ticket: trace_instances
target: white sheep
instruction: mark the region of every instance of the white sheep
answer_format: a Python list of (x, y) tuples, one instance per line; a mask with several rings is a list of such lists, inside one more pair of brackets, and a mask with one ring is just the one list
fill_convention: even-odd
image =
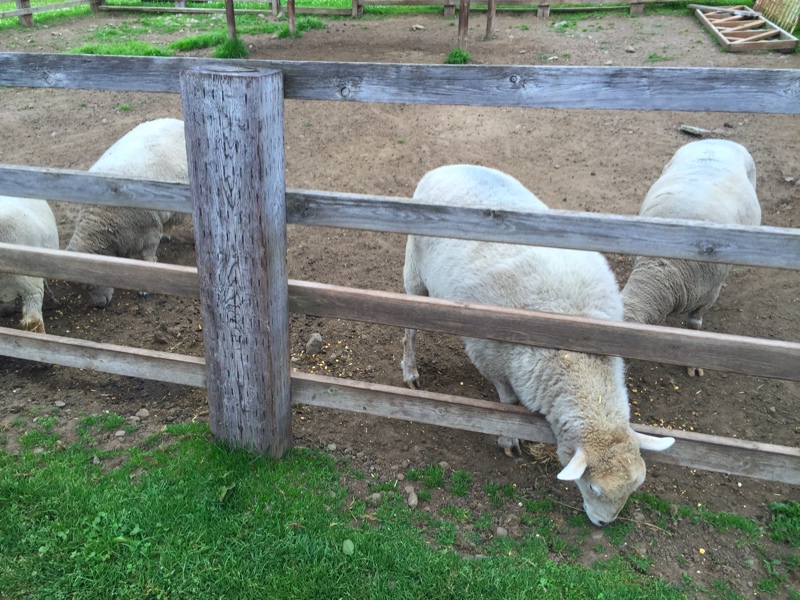
[[(602, 526), (614, 520), (628, 497), (645, 479), (645, 465), (639, 449), (664, 450), (674, 442), (674, 438), (655, 438), (632, 431), (629, 421), (629, 408), (622, 359), (465, 337), (465, 352), (481, 373), (494, 384), (502, 402), (521, 405), (545, 415), (557, 439), (559, 459), (564, 467), (557, 478), (576, 481), (583, 496), (586, 513), (593, 523)], [(528, 246), (415, 236), (408, 236), (403, 282), (407, 293), (473, 303), (487, 304), (621, 321), (623, 310), (618, 285), (604, 258), (599, 253)], [(415, 191), (414, 200), (430, 203), (546, 212), (547, 207), (514, 178), (493, 169), (467, 165), (441, 167), (426, 174)], [(416, 330), (407, 328), (404, 339), (403, 380), (410, 387), (420, 386), (414, 350)], [(497, 442), (510, 456), (512, 448), (519, 450), (518, 440), (502, 436)]]
[[(184, 219), (183, 213), (93, 205), (85, 205), (80, 211), (73, 234), (66, 249), (71, 251), (138, 259), (156, 262), (156, 250), (163, 236), (168, 237), (170, 230)], [(88, 171), (93, 173), (133, 179), (188, 183), (188, 170), (183, 121), (175, 119), (158, 119), (140, 124), (112, 145)], [(92, 305), (99, 308), (106, 307), (113, 295), (113, 288), (89, 286), (89, 292)]]
[[(756, 192), (756, 169), (752, 157), (742, 145), (728, 140), (711, 139), (689, 143), (680, 148), (666, 165), (660, 177), (649, 190), (639, 212), (639, 216), (712, 222), (726, 224), (760, 225), (761, 212)], [(625, 320), (639, 323), (660, 324), (668, 315), (688, 313), (686, 323), (689, 328), (700, 329), (704, 314), (714, 303), (732, 266), (725, 264), (639, 256), (634, 258), (633, 270), (622, 292), (625, 309)], [(702, 369), (687, 367), (689, 376), (703, 375)]]
[[(0, 242), (58, 250), (59, 245), (57, 225), (52, 211), (47, 201), (0, 196)], [(4, 273), (0, 273), (0, 315), (7, 316), (16, 310), (17, 299), (21, 299), (22, 317), (20, 324), (23, 329), (40, 333), (46, 333), (42, 313), (45, 285), (43, 278)]]

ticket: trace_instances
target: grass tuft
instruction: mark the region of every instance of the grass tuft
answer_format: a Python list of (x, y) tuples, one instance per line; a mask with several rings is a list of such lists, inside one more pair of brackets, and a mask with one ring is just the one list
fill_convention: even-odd
[(237, 39), (228, 39), (216, 48), (212, 54), (212, 58), (220, 58), (235, 59), (247, 57), (248, 52), (246, 47), (240, 39), (236, 38)]
[(157, 56), (168, 57), (173, 55), (171, 50), (148, 43), (136, 41), (129, 41), (124, 43), (102, 44), (86, 44), (78, 48), (68, 51), (68, 53), (77, 54), (102, 55), (139, 56)]
[(468, 64), (471, 60), (470, 54), (467, 51), (458, 48), (451, 50), (445, 59), (444, 64), (459, 65)]
[(785, 503), (775, 502), (770, 504), (769, 508), (772, 513), (772, 520), (769, 527), (770, 531), (769, 537), (777, 542), (784, 542), (793, 547), (800, 547), (800, 503), (792, 500)]

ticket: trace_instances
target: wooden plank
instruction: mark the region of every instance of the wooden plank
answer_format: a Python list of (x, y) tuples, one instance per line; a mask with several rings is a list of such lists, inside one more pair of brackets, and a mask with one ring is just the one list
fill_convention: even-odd
[[(553, 444), (555, 440), (546, 420), (522, 407), (418, 391), (307, 374), (294, 373), (292, 377), (294, 403), (319, 406), (483, 433), (509, 436), (531, 441)], [(633, 424), (633, 430), (656, 436), (673, 436), (677, 442), (665, 452), (642, 452), (645, 460), (762, 479), (796, 485), (800, 483), (800, 449), (688, 432)]]
[(198, 299), (198, 285), (196, 268), (103, 256), (37, 248), (0, 243), (0, 271), (27, 274), (33, 276), (90, 284), (104, 281), (109, 287), (157, 292)]
[(767, 22), (763, 20), (752, 20), (745, 23), (736, 27), (730, 28), (726, 28), (721, 30), (726, 37), (731, 37), (732, 33), (758, 28), (765, 24)]
[(231, 64), (260, 69), (278, 69), (283, 71), (286, 98), (294, 99), (522, 107), (738, 112), (800, 114), (800, 69), (696, 68), (668, 67), (588, 67), (505, 65), (441, 65), (235, 60), (226, 59), (104, 56), (27, 53), (0, 53), (0, 85), (12, 86), (166, 92), (177, 92), (178, 73), (187, 69), (216, 64)]
[[(762, 29), (758, 31), (751, 31), (747, 30), (739, 31), (723, 31), (723, 33), (728, 39), (733, 40), (742, 40), (746, 41), (752, 39), (753, 36), (764, 32), (764, 30)], [(774, 35), (779, 35), (779, 32), (776, 30), (769, 31)]]
[(737, 39), (732, 42), (732, 44), (739, 44), (761, 40), (777, 36), (780, 33), (776, 30), (770, 30), (763, 32), (747, 32), (747, 35), (743, 36), (741, 39)]
[[(520, 407), (453, 396), (294, 372), (292, 376), (292, 402), (380, 416), (495, 435), (504, 435), (551, 444), (556, 441), (545, 419)], [(16, 358), (203, 388), (206, 382), (204, 359), (197, 357), (125, 347), (4, 328), (0, 328), (0, 355)], [(676, 444), (666, 452), (644, 453), (645, 460), (796, 484), (800, 483), (800, 449), (634, 424), (634, 430), (651, 435), (676, 437)]]
[[(432, 205), (404, 198), (303, 190), (287, 190), (287, 219), (289, 224), (334, 227), (493, 241), (631, 254), (658, 256), (745, 265), (800, 269), (800, 230), (792, 228), (753, 227), (611, 215), (556, 210), (532, 213)], [(76, 171), (0, 165), (0, 195), (40, 198), (55, 201), (88, 202), (110, 205), (191, 212), (187, 185), (112, 178)], [(773, 251), (776, 246), (782, 247), (781, 253)]]
[[(704, 222), (675, 221), (616, 215), (600, 215), (556, 210), (532, 213), (432, 205), (403, 198), (288, 190), (288, 223), (308, 225), (386, 231), (486, 241), (496, 241), (619, 253), (661, 256), (737, 264), (745, 264), (800, 269), (800, 230), (793, 228), (726, 226)], [(781, 248), (781, 252), (775, 252), (776, 246)]]
[[(224, 13), (226, 9), (200, 8), (153, 7), (135, 6), (117, 6), (103, 5), (99, 7), (99, 11), (171, 13), (176, 14), (182, 13), (189, 14), (201, 14)], [(296, 14), (313, 14), (326, 15), (351, 16), (351, 9), (315, 7), (296, 7)], [(266, 10), (250, 9), (242, 9), (236, 8), (236, 14), (265, 14)]]
[(763, 50), (775, 50), (788, 51), (797, 47), (798, 43), (797, 41), (783, 40), (761, 40), (738, 45), (731, 44), (729, 50), (732, 52), (753, 52)]
[(86, 369), (115, 374), (196, 387), (204, 387), (206, 382), (204, 359), (197, 357), (189, 356), (89, 341), (30, 332), (0, 327), (0, 355), (82, 369)]
[(290, 311), (302, 314), (378, 323), (545, 347), (619, 356), (678, 365), (691, 364), (703, 368), (791, 380), (800, 382), (800, 343), (787, 342), (630, 323), (617, 323), (595, 319), (515, 309), (445, 301), (370, 290), (360, 290), (299, 281), (290, 281)]
[(71, 202), (191, 213), (191, 203), (189, 197), (189, 188), (187, 184), (168, 183), (109, 177), (77, 170), (61, 169), (52, 169), (0, 164), (0, 194), (14, 197), (42, 199), (53, 201)]
[[(612, 322), (531, 311), (474, 305), (386, 292), (362, 290), (294, 280), (289, 280), (289, 311), (296, 313), (424, 329), (459, 335), (602, 354), (680, 365), (690, 364), (704, 368), (799, 381), (800, 344), (796, 343), (654, 326)], [(198, 298), (196, 269), (156, 263), (0, 244), (0, 271), (26, 273), (36, 276)]]
[(229, 445), (280, 458), (292, 444), (286, 224), (283, 91), (281, 71), (218, 66), (181, 73), (182, 103), (184, 119), (205, 344), (210, 427), (213, 435)]
[(699, 10), (695, 10), (695, 15), (704, 27), (715, 37), (717, 41), (726, 51), (729, 50), (731, 44), (723, 34), (716, 28), (702, 11), (698, 9)]
[[(549, 212), (492, 211), (488, 213), (482, 209), (422, 204), (403, 198), (302, 190), (287, 190), (288, 220), (290, 224), (334, 227), (462, 238), (679, 258), (715, 262), (796, 269), (800, 269), (800, 231), (790, 228), (736, 226), (554, 210)], [(0, 193), (11, 196), (42, 198), (55, 201), (88, 202), (110, 205), (190, 212), (187, 185), (112, 178), (76, 171), (0, 165)], [(784, 250), (780, 253), (774, 253), (775, 244)]]
[(37, 13), (53, 11), (86, 4), (90, 4), (90, 0), (72, 0), (72, 1), (55, 4), (24, 8), (12, 11), (0, 12), (0, 18), (8, 18), (18, 16), (31, 15)]

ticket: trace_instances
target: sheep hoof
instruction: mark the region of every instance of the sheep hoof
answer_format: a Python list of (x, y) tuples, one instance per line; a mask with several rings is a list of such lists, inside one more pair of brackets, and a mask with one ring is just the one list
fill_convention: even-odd
[(514, 438), (510, 438), (505, 436), (499, 436), (497, 440), (498, 446), (502, 448), (504, 453), (510, 458), (515, 458), (515, 455), (521, 455), (521, 451), (518, 439)]
[(24, 320), (20, 322), (21, 327), (25, 330), (35, 333), (45, 334), (45, 327), (43, 321), (36, 319), (32, 320)]
[(689, 377), (695, 377), (693, 376), (703, 377), (704, 375), (704, 371), (702, 368), (688, 367), (687, 368), (687, 373)]
[(419, 381), (416, 377), (415, 379), (407, 380), (404, 381), (405, 385), (411, 389), (420, 389), (420, 385)]

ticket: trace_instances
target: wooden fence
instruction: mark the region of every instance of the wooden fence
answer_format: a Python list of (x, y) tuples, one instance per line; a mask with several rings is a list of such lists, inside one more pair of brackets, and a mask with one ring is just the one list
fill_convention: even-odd
[(20, 24), (25, 27), (33, 27), (34, 23), (32, 14), (53, 11), (83, 5), (90, 5), (94, 13), (98, 10), (99, 0), (70, 0), (66, 2), (31, 7), (30, 0), (14, 0), (18, 9), (11, 11), (0, 11), (0, 19), (6, 18), (19, 17)]
[[(0, 165), (0, 195), (192, 212), (199, 268), (185, 267), (0, 244), (0, 270), (202, 299), (207, 359), (0, 328), (0, 355), (208, 388), (210, 429), (219, 440), (279, 456), (290, 443), (290, 401), (552, 443), (554, 439), (545, 420), (521, 407), (306, 374), (290, 374), (287, 334), (288, 311), (455, 334), (787, 379), (800, 381), (800, 343), (612, 322), (288, 280), (285, 271), (285, 223), (520, 243), (793, 269), (800, 269), (800, 230), (699, 224), (560, 211), (533, 213), (417, 204), (414, 199), (283, 189), (283, 97), (295, 99), (539, 107), (754, 112), (800, 114), (800, 74), (797, 70), (477, 66), (465, 67), (384, 64), (109, 57), (0, 53), (0, 85), (182, 93), (191, 179), (189, 186), (96, 176), (84, 172)], [(800, 484), (800, 449), (635, 424), (636, 431), (676, 437), (676, 444), (666, 452), (646, 455), (648, 460)], [(216, 190), (237, 190), (246, 196), (233, 203)], [(222, 231), (238, 233), (223, 245)], [(224, 283), (228, 295), (219, 298), (219, 283)]]
[[(591, 0), (592, 6), (586, 7), (587, 0), (559, 0), (552, 2), (545, 0), (493, 0), (479, 1), (472, 5), (468, 2), (462, 7), (460, 1), (454, 0), (352, 0), (350, 8), (318, 7), (305, 7), (287, 3), (286, 9), (288, 14), (306, 14), (324, 16), (347, 16), (358, 17), (363, 15), (365, 6), (441, 6), (445, 17), (455, 17), (457, 7), (464, 14), (474, 11), (486, 11), (491, 19), (498, 9), (497, 4), (501, 5), (503, 11), (536, 10), (537, 17), (544, 18), (549, 17), (550, 12), (569, 12), (620, 9), (629, 9), (630, 14), (643, 14), (645, 4), (669, 2), (679, 0), (636, 0), (628, 3), (623, 0)], [(224, 13), (225, 9), (186, 7), (187, 0), (174, 0), (174, 7), (160, 6), (116, 6), (106, 5), (104, 0), (97, 0), (98, 11), (204, 14)], [(281, 0), (267, 0), (272, 14), (277, 15), (282, 8)], [(236, 8), (236, 14), (263, 14), (263, 10)], [(88, 4), (91, 0), (77, 0)], [(30, 0), (16, 0), (26, 2)]]

